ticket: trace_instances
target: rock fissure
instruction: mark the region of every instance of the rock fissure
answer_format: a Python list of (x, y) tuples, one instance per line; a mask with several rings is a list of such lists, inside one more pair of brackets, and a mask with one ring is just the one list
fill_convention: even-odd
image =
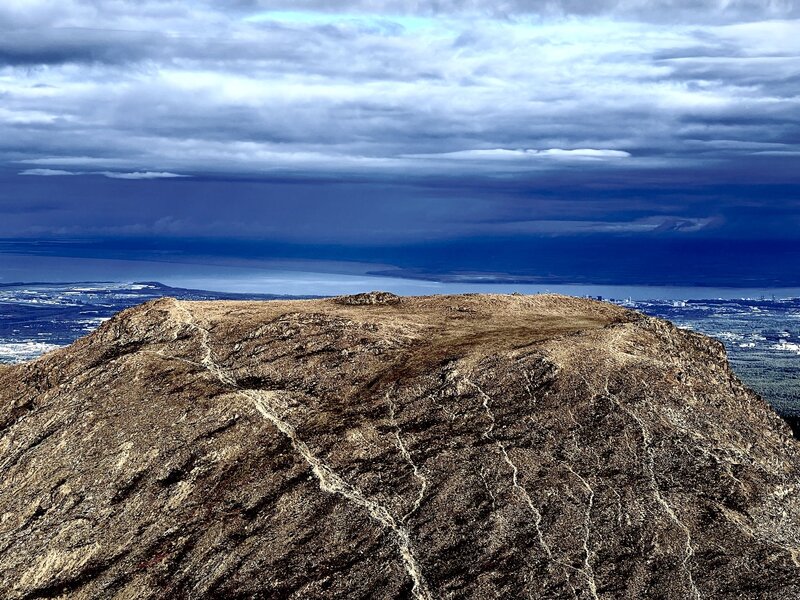
[(412, 515), (418, 511), (424, 498), (429, 483), (414, 460), (403, 441), (401, 434), (401, 430), (397, 422), (396, 415), (396, 406), (387, 391), (386, 398), (390, 413), (390, 421), (394, 429), (396, 444), (397, 449), (412, 469), (414, 477), (419, 483), (419, 489), (418, 494), (412, 506), (400, 519), (402, 522), (406, 522)]
[(482, 405), (486, 414), (490, 421), (489, 427), (483, 432), (483, 436), (494, 441), (502, 456), (504, 461), (512, 469), (512, 488), (527, 505), (534, 516), (534, 523), (540, 545), (549, 559), (553, 558), (552, 552), (549, 546), (545, 540), (541, 526), (542, 520), (542, 514), (534, 504), (532, 499), (527, 491), (523, 486), (519, 484), (519, 469), (511, 459), (505, 446), (502, 442), (494, 437), (493, 432), (496, 425), (496, 420), (492, 411), (489, 405), (491, 398), (485, 393), (483, 389), (468, 378), (464, 377), (464, 382), (478, 392), (482, 399)]
[(412, 594), (416, 600), (433, 600), (432, 595), (415, 553), (409, 532), (403, 524), (404, 519), (396, 519), (386, 507), (366, 497), (359, 489), (347, 482), (322, 460), (315, 455), (304, 441), (300, 439), (294, 426), (281, 416), (273, 403), (276, 392), (242, 389), (232, 377), (214, 360), (210, 340), (209, 330), (198, 325), (190, 311), (178, 303), (188, 325), (201, 332), (201, 347), (204, 353), (202, 364), (222, 383), (231, 387), (250, 400), (259, 413), (289, 439), (293, 446), (309, 466), (323, 491), (341, 496), (368, 511), (371, 517), (393, 533), (405, 568), (413, 583)]
[[(639, 416), (609, 391), (609, 382), (606, 378), (603, 393), (610, 399), (637, 424), (641, 434), (645, 459), (644, 463), (645, 469), (649, 476), (650, 485), (654, 498), (675, 525), (679, 527), (685, 535), (685, 552), (682, 562), (682, 567), (685, 574), (691, 595), (697, 600), (701, 600), (701, 594), (695, 583), (690, 564), (694, 554), (694, 549), (691, 531), (688, 527), (678, 516), (672, 507), (662, 495), (655, 471), (655, 458), (652, 446), (652, 438), (649, 430)], [(642, 385), (647, 389), (647, 382), (641, 381)]]
[(589, 484), (584, 477), (575, 471), (571, 465), (567, 464), (565, 468), (578, 479), (586, 490), (588, 496), (587, 505), (583, 526), (584, 530), (583, 546), (584, 554), (584, 562), (583, 573), (586, 577), (589, 590), (592, 596), (595, 600), (599, 600), (594, 571), (591, 562), (592, 553), (589, 547), (591, 532), (591, 515), (594, 504), (595, 494), (594, 490)]

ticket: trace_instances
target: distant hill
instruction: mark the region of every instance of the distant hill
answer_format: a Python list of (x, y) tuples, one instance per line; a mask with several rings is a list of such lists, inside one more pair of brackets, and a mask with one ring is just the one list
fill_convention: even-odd
[(0, 283), (0, 363), (14, 363), (35, 358), (47, 351), (69, 344), (92, 331), (104, 321), (122, 310), (150, 300), (168, 296), (184, 300), (277, 299), (299, 298), (296, 296), (282, 296), (267, 294), (241, 294), (170, 287), (157, 282), (86, 282), (52, 283), (40, 282), (36, 283)]

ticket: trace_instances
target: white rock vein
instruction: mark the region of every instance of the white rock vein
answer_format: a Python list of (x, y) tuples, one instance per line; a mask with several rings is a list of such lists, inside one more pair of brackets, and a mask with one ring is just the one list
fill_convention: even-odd
[(432, 600), (433, 598), (415, 553), (409, 532), (403, 525), (402, 521), (395, 518), (386, 507), (366, 497), (360, 490), (343, 479), (328, 465), (311, 451), (309, 447), (298, 435), (295, 427), (280, 415), (274, 401), (278, 394), (273, 391), (262, 391), (243, 389), (236, 382), (213, 358), (213, 351), (210, 344), (210, 332), (198, 324), (190, 310), (181, 303), (176, 301), (175, 306), (183, 316), (186, 324), (201, 333), (200, 342), (203, 352), (202, 365), (223, 384), (233, 388), (252, 402), (258, 412), (288, 438), (295, 449), (310, 467), (322, 490), (329, 493), (339, 495), (367, 510), (371, 517), (393, 533), (406, 571), (413, 582), (412, 595), (417, 600)]

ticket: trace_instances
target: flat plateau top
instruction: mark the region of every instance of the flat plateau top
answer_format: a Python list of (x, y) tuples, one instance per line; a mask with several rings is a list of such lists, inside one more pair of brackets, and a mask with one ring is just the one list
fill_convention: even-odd
[(642, 317), (636, 313), (607, 303), (565, 296), (548, 294), (529, 296), (492, 294), (441, 295), (416, 297), (399, 297), (382, 291), (321, 300), (183, 302), (197, 318), (212, 323), (236, 325), (244, 327), (290, 315), (296, 318), (302, 315), (345, 319), (351, 322), (366, 324), (377, 324), (382, 328), (412, 337), (422, 338), (431, 351), (474, 347), (482, 354), (521, 347), (539, 341), (575, 332), (602, 328), (613, 323), (632, 322)]

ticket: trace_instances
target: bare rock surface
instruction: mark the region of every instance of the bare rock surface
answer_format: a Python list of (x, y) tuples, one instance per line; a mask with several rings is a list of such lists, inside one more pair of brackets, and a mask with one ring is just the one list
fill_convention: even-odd
[(338, 297), (333, 300), (336, 302), (345, 305), (379, 305), (396, 304), (400, 302), (400, 297), (394, 294), (387, 292), (373, 291), (370, 292)]
[(125, 311), (76, 344), (30, 363), (0, 369), (0, 598), (193, 598), (628, 598), (800, 598), (800, 460), (788, 427), (731, 373), (720, 343), (611, 305), (557, 296), (453, 296), (405, 298), (375, 294), (341, 300), (183, 303), (168, 298)]

